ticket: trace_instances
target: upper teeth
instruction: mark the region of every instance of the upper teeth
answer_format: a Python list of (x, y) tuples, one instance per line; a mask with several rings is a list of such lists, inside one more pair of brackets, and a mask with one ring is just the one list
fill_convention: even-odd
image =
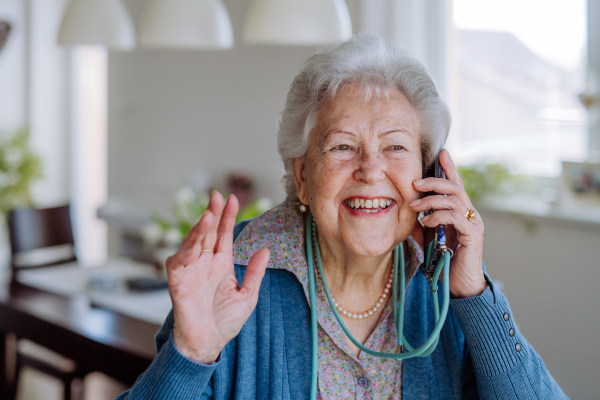
[(391, 204), (393, 200), (384, 198), (368, 200), (355, 198), (353, 199), (346, 200), (346, 203), (352, 208), (365, 208), (369, 209), (386, 208)]

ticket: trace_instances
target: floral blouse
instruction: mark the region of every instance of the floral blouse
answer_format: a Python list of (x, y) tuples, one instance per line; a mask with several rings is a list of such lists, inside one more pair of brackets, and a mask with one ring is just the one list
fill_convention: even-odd
[[(319, 399), (402, 399), (402, 361), (374, 357), (362, 352), (357, 358), (346, 342), (344, 334), (327, 300), (321, 281), (317, 279), (316, 288), (317, 299), (319, 348), (318, 377)], [(304, 244), (305, 232), (303, 214), (292, 202), (284, 202), (252, 220), (239, 235), (234, 243), (233, 258), (235, 264), (246, 265), (253, 254), (258, 250), (266, 247), (272, 250), (268, 267), (288, 270), (294, 274), (303, 286), (308, 301), (310, 302), (308, 269)], [(392, 313), (392, 305), (388, 303), (375, 329), (365, 343), (366, 347), (382, 352), (395, 352), (397, 335)], [(405, 243), (409, 258), (405, 266), (406, 280), (407, 284), (423, 261), (423, 252), (414, 239), (410, 236)]]

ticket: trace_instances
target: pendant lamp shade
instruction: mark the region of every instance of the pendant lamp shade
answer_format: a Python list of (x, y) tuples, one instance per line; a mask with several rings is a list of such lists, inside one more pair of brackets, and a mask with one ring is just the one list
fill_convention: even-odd
[(232, 47), (234, 42), (231, 22), (226, 9), (221, 0), (151, 0), (144, 11), (140, 28), (140, 42), (143, 47), (206, 49), (228, 49)]
[(244, 38), (247, 43), (254, 43), (292, 45), (320, 45), (345, 40), (352, 36), (352, 27), (349, 13), (345, 0), (253, 0), (249, 8), (245, 23)]
[(135, 31), (128, 12), (120, 0), (72, 0), (68, 5), (63, 16), (58, 35), (58, 44), (68, 46), (90, 44), (101, 44), (112, 50), (130, 50), (135, 48), (136, 42)]

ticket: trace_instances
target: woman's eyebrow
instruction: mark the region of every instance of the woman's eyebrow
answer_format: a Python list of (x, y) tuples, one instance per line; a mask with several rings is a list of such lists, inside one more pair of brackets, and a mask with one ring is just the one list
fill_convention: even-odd
[(341, 129), (334, 129), (327, 132), (324, 137), (324, 140), (326, 140), (330, 135), (339, 133), (349, 135), (354, 137), (359, 136), (355, 133), (350, 131), (346, 131)]
[(412, 136), (413, 135), (411, 131), (407, 129), (400, 128), (396, 128), (391, 130), (382, 132), (378, 135), (378, 138), (382, 138), (390, 134), (395, 133), (406, 133)]
[[(405, 133), (412, 136), (413, 134), (410, 130), (402, 128), (395, 128), (388, 131), (385, 131), (378, 134), (378, 138), (382, 138), (390, 134), (397, 133)], [(335, 129), (328, 131), (324, 136), (323, 140), (327, 140), (327, 139), (330, 135), (337, 134), (344, 134), (355, 137), (359, 136), (355, 133), (350, 131), (346, 131), (342, 129)]]

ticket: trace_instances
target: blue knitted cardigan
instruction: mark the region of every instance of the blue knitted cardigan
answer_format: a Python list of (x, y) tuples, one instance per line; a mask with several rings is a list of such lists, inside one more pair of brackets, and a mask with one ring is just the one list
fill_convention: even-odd
[[(119, 396), (116, 400), (169, 399), (213, 399), (217, 400), (242, 399), (292, 399), (305, 400), (309, 398), (311, 370), (311, 344), (310, 311), (303, 288), (293, 273), (280, 269), (267, 269), (260, 290), (258, 304), (238, 335), (225, 346), (216, 362), (209, 365), (197, 363), (183, 356), (175, 346), (172, 338), (173, 316), (171, 312), (156, 336), (157, 355), (147, 371), (140, 376), (132, 388)], [(563, 399), (567, 398), (546, 369), (543, 362), (517, 329), (507, 300), (486, 275), (488, 287), (480, 296), (463, 299), (451, 299), (451, 308), (442, 330), (438, 346), (430, 356), (403, 360), (403, 399)], [(405, 335), (412, 345), (424, 342), (434, 327), (433, 307), (427, 280), (418, 272), (408, 284), (405, 314)], [(236, 278), (242, 283), (245, 272), (245, 266), (235, 265)], [(236, 225), (235, 238), (243, 229), (247, 222)], [(514, 336), (509, 335), (510, 328), (514, 329)]]

